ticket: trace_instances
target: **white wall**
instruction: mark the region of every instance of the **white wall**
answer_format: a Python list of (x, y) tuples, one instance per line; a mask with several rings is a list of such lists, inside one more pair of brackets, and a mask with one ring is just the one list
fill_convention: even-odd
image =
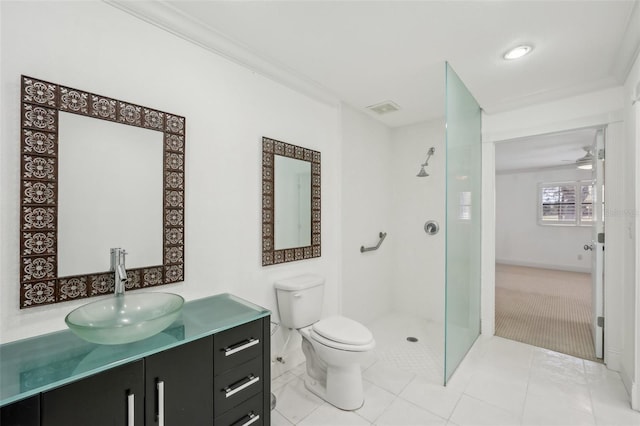
[[(273, 310), (277, 319), (276, 303), (272, 283), (279, 278), (305, 272), (319, 273), (326, 276), (325, 313), (337, 313), (339, 309), (341, 246), (340, 190), (341, 178), (339, 106), (320, 103), (202, 49), (101, 2), (1, 2), (1, 95), (0, 170), (2, 183), (0, 219), (1, 242), (0, 281), (3, 287), (0, 304), (0, 342), (6, 342), (64, 328), (64, 314), (89, 300), (85, 300), (23, 310), (19, 310), (19, 224), (20, 74), (27, 75), (182, 115), (187, 118), (186, 165), (186, 267), (184, 283), (161, 287), (156, 290), (176, 292), (190, 300), (228, 291)], [(322, 151), (322, 258), (263, 268), (261, 264), (261, 136), (266, 136)], [(376, 224), (372, 237), (384, 223)], [(280, 337), (275, 336), (275, 351)]]
[[(392, 195), (390, 201), (392, 208), (392, 223), (391, 234), (394, 238), (394, 250), (393, 273), (394, 281), (393, 304), (394, 310), (425, 318), (437, 322), (444, 322), (445, 258), (445, 191), (446, 175), (445, 130), (444, 119), (394, 129), (392, 133), (393, 153), (391, 160)], [(429, 237), (424, 231), (424, 223), (429, 220), (435, 220), (441, 225), (441, 231), (437, 234)], [(426, 168), (429, 177), (416, 177), (430, 147), (435, 147), (435, 152)]]
[(624, 85), (624, 117), (625, 121), (624, 136), (628, 143), (628, 154), (625, 159), (625, 167), (629, 169), (628, 178), (635, 185), (628, 185), (625, 193), (627, 202), (623, 211), (626, 224), (627, 238), (627, 252), (631, 253), (632, 259), (625, 269), (623, 293), (623, 320), (624, 326), (622, 330), (624, 345), (624, 350), (622, 358), (622, 375), (626, 385), (631, 394), (633, 408), (640, 411), (640, 262), (640, 159), (638, 155), (640, 151), (640, 101), (636, 101), (635, 105), (631, 105), (631, 99), (637, 94), (636, 89), (640, 83), (640, 55), (639, 53)]
[[(391, 229), (392, 224), (390, 199), (391, 193), (391, 162), (395, 152), (390, 140), (390, 131), (386, 126), (343, 104), (342, 111), (342, 201), (343, 263), (342, 267), (343, 281), (343, 311), (346, 316), (367, 323), (391, 310), (391, 299), (395, 289), (396, 280), (392, 277), (393, 247), (398, 238)], [(377, 244), (379, 232), (388, 232), (387, 236), (379, 250), (361, 253), (359, 248), (363, 245), (367, 247)]]
[(508, 173), (501, 173), (496, 176), (496, 262), (517, 265), (582, 272), (591, 272), (591, 253), (583, 250), (583, 246), (592, 240), (591, 227), (575, 226), (543, 226), (538, 223), (538, 183), (546, 183), (591, 180), (591, 172), (574, 168), (542, 169), (535, 171)]

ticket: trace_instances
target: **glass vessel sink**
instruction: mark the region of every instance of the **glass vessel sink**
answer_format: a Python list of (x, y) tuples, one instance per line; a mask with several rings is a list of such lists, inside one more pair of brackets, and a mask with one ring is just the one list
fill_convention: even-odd
[(106, 299), (90, 303), (77, 308), (68, 314), (65, 319), (67, 326), (79, 337), (90, 342), (101, 344), (124, 344), (148, 338), (162, 331), (174, 322), (180, 314), (185, 301), (181, 296), (170, 293), (126, 293), (119, 295), (115, 295)]

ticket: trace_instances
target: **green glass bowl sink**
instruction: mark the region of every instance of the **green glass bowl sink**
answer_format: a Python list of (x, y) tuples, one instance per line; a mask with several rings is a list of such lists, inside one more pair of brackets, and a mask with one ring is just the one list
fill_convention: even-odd
[(66, 316), (65, 321), (70, 330), (81, 338), (92, 343), (105, 344), (122, 344), (142, 340), (152, 336), (162, 331), (174, 322), (180, 314), (185, 301), (181, 296), (170, 293), (157, 293), (153, 292), (117, 295), (81, 306), (71, 312)]

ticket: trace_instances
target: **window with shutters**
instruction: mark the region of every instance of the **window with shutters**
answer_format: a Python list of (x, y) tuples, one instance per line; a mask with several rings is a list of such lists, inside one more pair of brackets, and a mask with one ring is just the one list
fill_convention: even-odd
[(539, 199), (538, 219), (541, 225), (590, 226), (593, 220), (593, 197), (594, 193), (593, 182), (589, 181), (579, 181), (577, 182), (545, 183), (540, 183), (538, 187)]

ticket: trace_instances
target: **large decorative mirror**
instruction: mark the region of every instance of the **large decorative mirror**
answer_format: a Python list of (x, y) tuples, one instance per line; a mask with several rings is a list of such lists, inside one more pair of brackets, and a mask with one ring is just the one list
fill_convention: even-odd
[(264, 266), (318, 257), (321, 255), (321, 171), (320, 152), (265, 137), (263, 137), (262, 204), (262, 262)]
[(109, 248), (121, 247), (127, 250), (128, 290), (178, 282), (184, 280), (184, 218), (185, 118), (118, 100), (28, 77), (22, 75), (20, 273), (21, 277), (20, 307), (25, 308), (100, 295), (114, 291), (114, 277), (110, 270)]

